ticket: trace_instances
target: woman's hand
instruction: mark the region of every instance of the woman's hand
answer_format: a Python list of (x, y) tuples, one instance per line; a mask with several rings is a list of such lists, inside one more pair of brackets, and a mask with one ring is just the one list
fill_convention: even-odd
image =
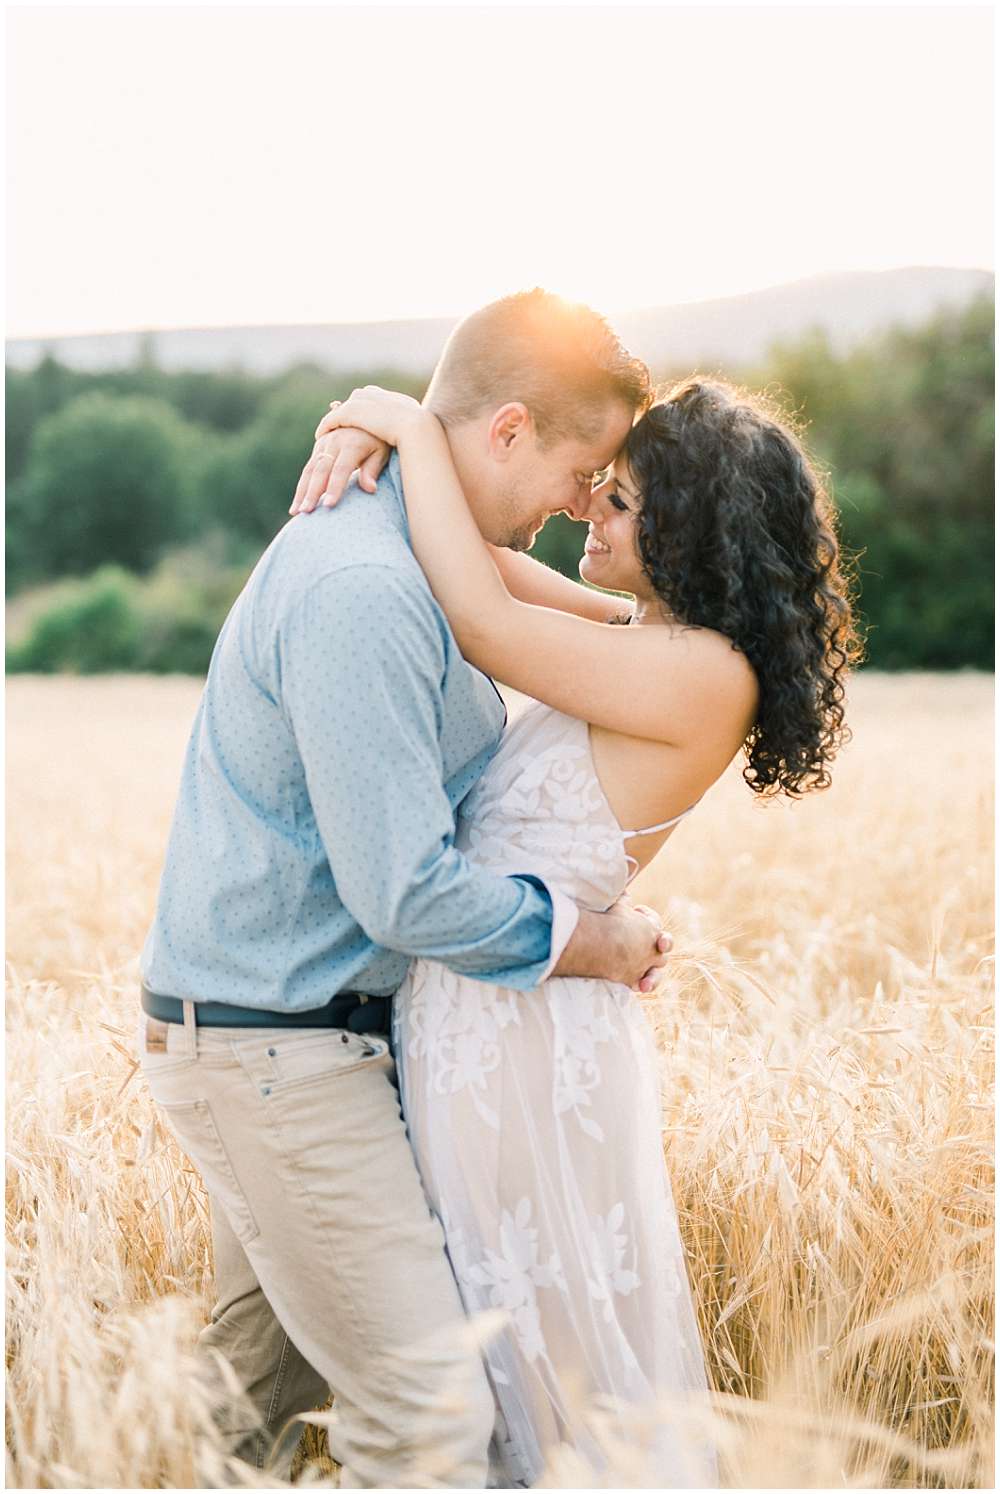
[(317, 437), (343, 427), (353, 427), (365, 431), (392, 446), (398, 446), (403, 438), (414, 426), (431, 422), (435, 419), (419, 402), (410, 396), (375, 386), (367, 386), (353, 391), (347, 401), (331, 403), (330, 409), (316, 430)]
[(414, 425), (435, 419), (409, 396), (381, 389), (375, 385), (353, 391), (347, 402), (333, 401), (327, 414), (316, 429), (313, 453), (300, 477), (289, 513), (311, 512), (319, 502), (331, 508), (338, 502), (353, 472), (359, 468), (359, 483), (365, 491), (372, 492), (392, 446), (398, 446), (405, 432)]
[(359, 484), (364, 491), (371, 493), (375, 491), (377, 480), (390, 455), (390, 446), (362, 429), (338, 429), (329, 434), (321, 434), (322, 426), (317, 431), (312, 453), (299, 478), (289, 513), (311, 512), (322, 498), (325, 506), (334, 506), (340, 499), (353, 473), (357, 470)]

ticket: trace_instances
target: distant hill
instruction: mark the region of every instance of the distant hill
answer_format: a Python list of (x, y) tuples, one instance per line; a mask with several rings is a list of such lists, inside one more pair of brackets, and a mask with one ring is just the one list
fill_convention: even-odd
[[(881, 272), (860, 272), (824, 275), (734, 297), (625, 313), (610, 317), (629, 348), (655, 370), (739, 366), (761, 360), (774, 341), (797, 338), (815, 326), (824, 329), (840, 351), (893, 324), (912, 326), (923, 322), (939, 308), (963, 305), (980, 293), (993, 294), (994, 276), (985, 270), (913, 267)], [(430, 371), (454, 322), (454, 318), (350, 324), (185, 329), (8, 341), (6, 351), (8, 365), (30, 369), (47, 351), (69, 366), (91, 370), (127, 366), (135, 362), (145, 341), (158, 362), (167, 369), (215, 369), (238, 366), (257, 373), (278, 373), (296, 364), (311, 363), (333, 371), (396, 369), (417, 375)]]

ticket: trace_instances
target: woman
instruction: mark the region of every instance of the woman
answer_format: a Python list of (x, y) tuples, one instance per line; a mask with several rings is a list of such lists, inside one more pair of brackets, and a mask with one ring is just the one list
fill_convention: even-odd
[[(795, 435), (763, 406), (721, 383), (692, 380), (679, 385), (634, 426), (614, 467), (592, 488), (582, 578), (634, 598), (632, 606), (553, 576), (526, 556), (489, 551), (466, 505), (437, 417), (406, 397), (368, 387), (330, 411), (316, 434), (354, 426), (398, 448), (413, 549), (468, 661), (535, 701), (509, 728), (493, 761), (461, 808), (456, 843), (471, 857), (499, 871), (542, 873), (585, 907), (609, 907), (743, 747), (746, 782), (755, 793), (797, 795), (829, 784), (828, 764), (843, 741), (843, 677), (858, 650), (828, 500)], [(618, 1408), (662, 1487), (714, 1486), (718, 1474), (711, 1450), (670, 1425), (665, 1396), (678, 1404), (708, 1388), (662, 1147), (657, 1058), (640, 998), (623, 986), (591, 979), (553, 979), (529, 996), (461, 977), (433, 961), (416, 961), (395, 1001), (396, 1047), (404, 1109), (427, 1194), (445, 1229), (449, 1251), (468, 1311), (504, 1308), (508, 1324), (484, 1351), (498, 1406), (498, 1436), (507, 1476), (530, 1486), (556, 1444), (569, 1444), (599, 1478), (603, 1457), (590, 1420), (595, 1396)], [(303, 475), (292, 511), (315, 504), (310, 466)]]

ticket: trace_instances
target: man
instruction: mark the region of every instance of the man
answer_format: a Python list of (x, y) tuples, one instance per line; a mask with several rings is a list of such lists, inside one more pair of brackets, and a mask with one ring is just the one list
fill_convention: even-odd
[[(454, 847), (455, 812), (497, 747), (506, 712), (492, 682), (465, 663), (409, 547), (398, 462), (394, 457), (368, 497), (355, 490), (335, 509), (287, 524), (262, 557), (221, 631), (189, 743), (153, 928), (143, 953), (143, 1064), (151, 1090), (202, 1173), (212, 1201), (218, 1302), (201, 1344), (227, 1358), (253, 1405), (255, 1425), (227, 1424), (239, 1452), (261, 1466), (289, 1418), (336, 1394), (330, 1442), (348, 1487), (483, 1486), (494, 1410), (478, 1355), (466, 1332), (439, 1225), (428, 1210), (406, 1137), (385, 1033), (388, 1001), (414, 955), (435, 958), (471, 976), (528, 990), (553, 974), (598, 976), (637, 985), (662, 963), (670, 941), (642, 914), (623, 906), (594, 915), (532, 876), (496, 876), (466, 860)], [(537, 291), (496, 302), (465, 320), (446, 346), (429, 390), (484, 537), (493, 544), (525, 549), (552, 512), (583, 512), (593, 472), (611, 462), (649, 393), (648, 376), (595, 313)], [(273, 1466), (286, 1473), (294, 1441), (286, 1434), (273, 1450)]]

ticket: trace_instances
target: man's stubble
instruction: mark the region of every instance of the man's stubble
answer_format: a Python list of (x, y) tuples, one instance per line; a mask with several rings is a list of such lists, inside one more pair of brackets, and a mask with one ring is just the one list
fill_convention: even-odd
[(525, 506), (523, 494), (514, 483), (498, 497), (496, 530), (498, 537), (493, 543), (518, 554), (530, 550), (538, 533), (546, 522), (547, 514), (535, 514), (526, 519), (524, 514)]

